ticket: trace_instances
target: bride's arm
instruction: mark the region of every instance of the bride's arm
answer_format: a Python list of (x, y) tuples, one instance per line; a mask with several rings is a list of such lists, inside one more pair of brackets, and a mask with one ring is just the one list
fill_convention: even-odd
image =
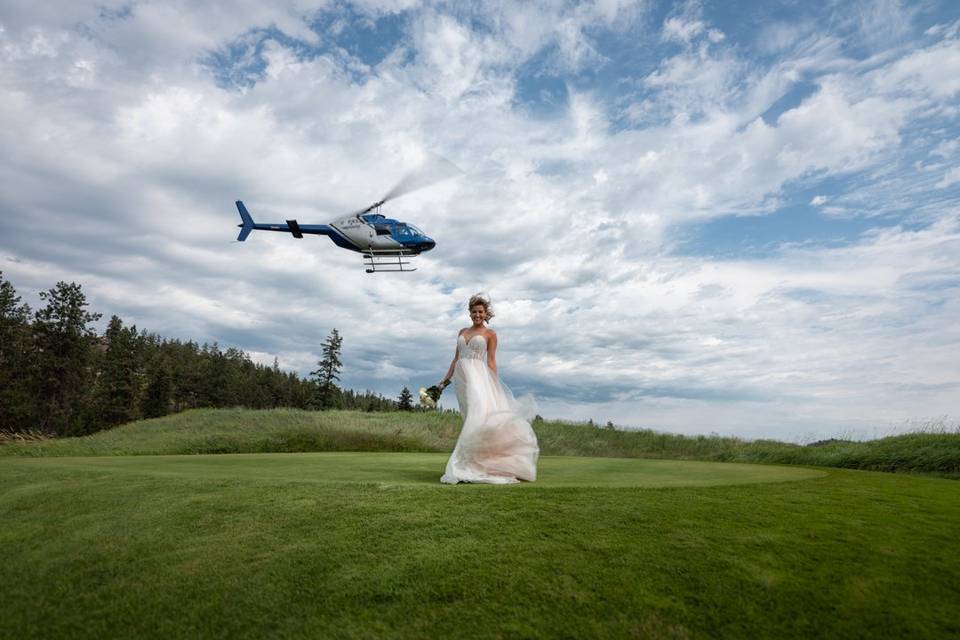
[[(438, 386), (442, 386), (451, 379), (454, 373), (456, 362), (458, 358), (458, 350), (459, 349), (455, 348), (455, 353), (447, 372), (440, 382), (439, 381)], [(458, 335), (462, 334), (463, 330), (461, 330)]]
[(442, 386), (452, 378), (454, 371), (457, 359), (457, 355), (456, 352), (453, 359), (451, 362), (447, 372), (438, 384), (438, 386)]
[(497, 371), (496, 359), (497, 337), (495, 332), (491, 331), (488, 337), (488, 343), (487, 354), (488, 352), (487, 363), (488, 366), (496, 375)]

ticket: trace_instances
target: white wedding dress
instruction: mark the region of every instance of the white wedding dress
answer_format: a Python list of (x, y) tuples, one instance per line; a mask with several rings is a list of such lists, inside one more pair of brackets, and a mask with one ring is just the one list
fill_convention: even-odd
[(463, 422), (463, 427), (440, 482), (454, 484), (459, 482), (504, 484), (517, 482), (521, 480), (532, 481), (536, 480), (536, 466), (539, 450), (536, 437), (530, 423), (537, 409), (531, 396), (515, 399), (510, 391), (487, 365), (487, 343), (483, 335), (475, 335), (468, 341), (461, 334), (457, 340), (457, 359), (453, 377)]

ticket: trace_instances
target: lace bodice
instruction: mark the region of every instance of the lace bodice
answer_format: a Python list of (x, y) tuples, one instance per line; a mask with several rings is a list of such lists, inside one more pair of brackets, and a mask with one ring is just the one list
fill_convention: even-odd
[(477, 334), (473, 336), (468, 340), (461, 334), (457, 338), (459, 359), (472, 359), (485, 360), (487, 355), (487, 342), (483, 335)]

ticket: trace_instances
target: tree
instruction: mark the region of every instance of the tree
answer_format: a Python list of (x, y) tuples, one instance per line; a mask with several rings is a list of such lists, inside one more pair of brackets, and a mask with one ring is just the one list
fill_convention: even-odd
[(129, 422), (136, 419), (141, 385), (141, 375), (140, 371), (141, 357), (139, 351), (136, 327), (124, 328), (122, 320), (113, 314), (101, 344), (105, 344), (105, 349), (100, 358), (99, 376), (96, 381), (93, 404), (95, 413), (85, 426), (85, 432), (91, 432)]
[(199, 365), (196, 369), (200, 374), (195, 380), (194, 386), (197, 396), (197, 406), (210, 407), (225, 407), (230, 405), (229, 363), (225, 353), (221, 350), (219, 343), (215, 342), (211, 345), (204, 343), (199, 354)]
[(342, 339), (337, 329), (335, 327), (322, 345), (322, 358), (318, 363), (318, 369), (310, 374), (316, 378), (318, 388), (317, 395), (317, 402), (320, 409), (326, 409), (335, 405), (335, 396), (340, 392), (334, 381), (339, 381), (339, 374), (342, 364), (339, 358), (341, 349)]
[(38, 392), (44, 404), (38, 426), (42, 430), (58, 435), (67, 435), (76, 428), (89, 394), (93, 348), (97, 338), (95, 331), (87, 325), (100, 319), (101, 314), (86, 312), (88, 304), (79, 284), (61, 282), (53, 288), (39, 295), (47, 304), (34, 315), (33, 328), (37, 348)]
[(159, 359), (149, 371), (147, 386), (142, 400), (141, 411), (145, 418), (161, 417), (169, 413), (173, 386), (173, 382), (169, 364), (165, 359)]
[(411, 411), (413, 407), (412, 404), (412, 395), (410, 391), (407, 387), (403, 387), (398, 400), (398, 409), (406, 411)]
[(29, 323), (30, 309), (28, 305), (20, 303), (20, 299), (11, 283), (3, 279), (2, 271), (0, 271), (0, 430), (24, 431), (34, 427), (33, 421), (38, 409), (37, 395), (31, 389), (36, 380), (32, 364), (32, 336)]

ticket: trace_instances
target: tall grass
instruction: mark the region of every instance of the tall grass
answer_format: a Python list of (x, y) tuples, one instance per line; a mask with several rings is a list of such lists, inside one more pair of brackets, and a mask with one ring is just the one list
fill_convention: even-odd
[[(200, 409), (158, 419), (135, 422), (86, 437), (32, 441), (11, 441), (0, 445), (0, 455), (35, 456), (68, 456), (334, 451), (378, 451), (439, 452), (452, 450), (460, 427), (460, 416), (452, 413), (424, 412), (365, 413), (354, 411), (313, 412), (297, 410)], [(836, 441), (806, 446), (770, 440), (749, 441), (731, 437), (674, 435), (648, 430), (620, 430), (566, 422), (537, 420), (534, 425), (543, 455), (656, 458), (810, 465), (886, 471), (930, 473), (960, 479), (960, 430), (954, 427), (927, 430), (862, 442)]]

